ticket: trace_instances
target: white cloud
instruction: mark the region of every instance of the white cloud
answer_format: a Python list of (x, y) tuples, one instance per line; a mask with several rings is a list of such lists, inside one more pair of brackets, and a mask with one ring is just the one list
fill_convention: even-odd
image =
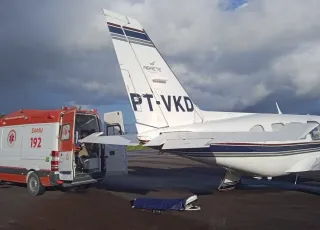
[(210, 51), (217, 46), (226, 51), (233, 51), (254, 50), (262, 46), (279, 41), (284, 38), (293, 39), (309, 32), (320, 25), (318, 18), (318, 9), (320, 2), (316, 0), (303, 1), (299, 0), (257, 0), (249, 1), (248, 5), (233, 12), (222, 12), (217, 6), (219, 0), (205, 0), (189, 1), (187, 5), (184, 0), (165, 0), (161, 1), (153, 0), (148, 0), (136, 2), (129, 0), (121, 0), (108, 3), (110, 8), (121, 13), (138, 18), (143, 24), (148, 31), (168, 54), (191, 52), (203, 52)]
[(165, 0), (161, 1), (147, 0), (133, 3), (129, 0), (122, 0), (109, 3), (110, 9), (135, 17), (141, 22), (162, 53), (168, 57), (172, 57), (175, 61), (170, 63), (190, 94), (200, 106), (215, 109), (229, 110), (234, 108), (241, 109), (254, 105), (281, 88), (292, 87), (297, 92), (297, 96), (319, 96), (320, 78), (319, 79), (320, 68), (317, 62), (320, 52), (320, 33), (316, 30), (320, 28), (319, 13), (320, 1), (316, 0), (303, 1), (297, 0), (251, 0), (247, 6), (232, 12), (223, 12), (217, 8), (217, 0), (199, 0), (186, 2), (182, 0)]
[(68, 103), (67, 101), (67, 106), (71, 106), (72, 107), (74, 106), (78, 108), (79, 109), (86, 110), (90, 110), (91, 108), (91, 106), (89, 105), (85, 105), (77, 104), (76, 101), (69, 101)]

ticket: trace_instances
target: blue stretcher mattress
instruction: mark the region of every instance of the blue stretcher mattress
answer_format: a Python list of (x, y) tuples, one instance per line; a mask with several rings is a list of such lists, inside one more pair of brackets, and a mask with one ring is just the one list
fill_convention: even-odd
[(139, 209), (151, 210), (166, 211), (173, 210), (177, 211), (181, 211), (186, 210), (186, 209), (189, 204), (188, 199), (190, 199), (191, 198), (171, 199), (151, 198), (136, 198), (136, 199), (132, 201), (132, 208)]

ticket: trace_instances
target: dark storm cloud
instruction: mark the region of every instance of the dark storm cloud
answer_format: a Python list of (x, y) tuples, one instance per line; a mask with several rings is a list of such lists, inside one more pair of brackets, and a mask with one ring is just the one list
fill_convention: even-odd
[[(97, 38), (91, 39), (87, 36), (96, 18), (100, 16), (103, 23), (100, 4), (91, 5), (82, 1), (1, 1), (0, 6), (0, 78), (1, 82), (0, 89), (0, 98), (8, 98), (8, 102), (2, 101), (2, 111), (10, 111), (20, 107), (49, 108), (63, 105), (69, 101), (75, 101), (86, 104), (107, 104), (118, 99), (122, 99), (125, 92), (117, 68), (111, 68), (117, 64), (114, 55), (114, 51), (107, 46), (108, 42), (107, 31), (94, 31)], [(105, 39), (105, 44), (99, 41)]]
[[(142, 22), (149, 34), (175, 71), (194, 100), (200, 107), (209, 110), (229, 110), (263, 112), (273, 112), (275, 98), (284, 110), (296, 113), (300, 111), (312, 111), (318, 102), (320, 82), (316, 76), (320, 70), (315, 63), (320, 53), (320, 44), (318, 12), (319, 1), (313, 1), (308, 5), (299, 1), (293, 0), (288, 7), (285, 0), (261, 0), (233, 13), (222, 13), (215, 9), (216, 1), (208, 0), (191, 1), (187, 5), (183, 0), (143, 1), (124, 0), (110, 1), (97, 0), (93, 1), (78, 0), (64, 1), (17, 0), (11, 1), (0, 1), (0, 97), (11, 102), (2, 102), (2, 110), (7, 111), (22, 107), (43, 108), (57, 107), (69, 102), (88, 105), (104, 105), (128, 101), (119, 68), (101, 10), (104, 7), (136, 17)], [(286, 11), (281, 11), (285, 5)]]
[(249, 107), (245, 109), (247, 112), (278, 113), (275, 102), (277, 102), (279, 106), (282, 113), (285, 114), (290, 114), (292, 113), (297, 114), (301, 114), (306, 115), (304, 114), (320, 115), (320, 99), (312, 99), (311, 101), (309, 97), (297, 97), (293, 90), (287, 89), (289, 90), (276, 91), (271, 95), (265, 98), (257, 104), (253, 106)]

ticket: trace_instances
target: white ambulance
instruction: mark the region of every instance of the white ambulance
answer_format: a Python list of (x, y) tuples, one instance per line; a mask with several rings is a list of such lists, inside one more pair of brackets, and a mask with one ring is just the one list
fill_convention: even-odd
[(14, 182), (27, 184), (28, 191), (34, 196), (43, 194), (47, 187), (57, 186), (66, 187), (91, 184), (103, 180), (106, 169), (106, 161), (103, 145), (87, 143), (80, 148), (77, 145), (77, 140), (97, 132), (103, 132), (101, 122), (98, 113), (94, 110), (78, 110), (75, 108), (64, 107), (57, 110), (21, 110), (8, 115), (0, 119), (1, 146), (0, 153), (0, 180), (6, 182)]

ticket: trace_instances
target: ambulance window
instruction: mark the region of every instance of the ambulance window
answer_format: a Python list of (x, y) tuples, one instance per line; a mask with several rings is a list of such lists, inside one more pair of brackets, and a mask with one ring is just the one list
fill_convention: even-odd
[(278, 131), (279, 130), (283, 127), (284, 127), (284, 124), (282, 123), (274, 123), (270, 126), (272, 126), (272, 130), (274, 131)]
[(122, 130), (120, 124), (110, 124), (112, 125), (107, 125), (106, 128), (106, 134), (107, 136), (118, 135), (122, 135)]
[(252, 132), (264, 132), (264, 128), (260, 125), (256, 125), (249, 130)]

